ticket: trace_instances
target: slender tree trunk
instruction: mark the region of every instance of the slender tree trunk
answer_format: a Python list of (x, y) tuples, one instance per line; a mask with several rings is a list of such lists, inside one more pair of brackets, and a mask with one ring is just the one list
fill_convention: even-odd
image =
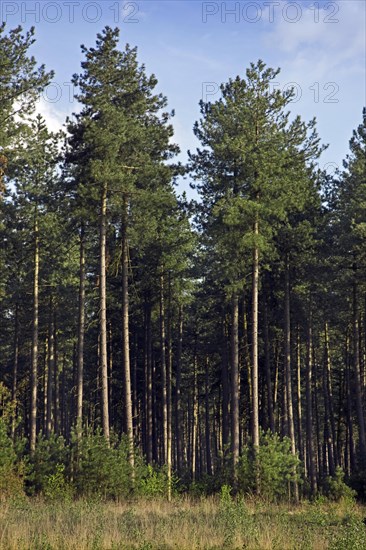
[(140, 419), (140, 405), (138, 397), (137, 378), (138, 347), (137, 333), (134, 333), (134, 346), (133, 361), (131, 365), (131, 389), (132, 403), (133, 425), (133, 438), (136, 445), (139, 445), (140, 441), (140, 434), (141, 430)]
[(146, 428), (147, 450), (147, 458), (148, 464), (151, 464), (153, 460), (153, 387), (152, 364), (152, 346), (151, 323), (151, 305), (149, 301), (146, 305), (146, 372), (146, 388), (147, 392), (146, 399)]
[(243, 300), (243, 352), (245, 365), (245, 369), (247, 390), (246, 397), (247, 401), (247, 405), (246, 409), (248, 414), (247, 415), (249, 419), (250, 427), (250, 433), (253, 433), (252, 426), (252, 420), (253, 420), (251, 412), (252, 396), (252, 376), (251, 357), (249, 345), (249, 332), (248, 327), (247, 308), (246, 297), (244, 293)]
[(300, 460), (304, 461), (303, 433), (302, 424), (302, 407), (301, 384), (301, 347), (300, 332), (300, 328), (298, 325), (297, 330), (297, 344), (296, 348), (297, 368), (297, 400), (298, 433), (298, 444)]
[(234, 293), (231, 300), (232, 312), (231, 335), (231, 449), (233, 465), (233, 478), (236, 479), (236, 470), (239, 457), (239, 348), (238, 327), (239, 315), (238, 298), (236, 293)]
[(222, 392), (222, 420), (221, 424), (222, 430), (222, 447), (225, 455), (227, 451), (227, 447), (229, 443), (229, 391), (228, 368), (227, 332), (225, 316), (223, 316), (222, 329), (222, 345), (221, 370)]
[(274, 377), (273, 400), (273, 406), (275, 421), (275, 426), (277, 426), (277, 430), (279, 430), (280, 422), (280, 414), (278, 402), (279, 386), (279, 365), (280, 361), (279, 352), (279, 347), (277, 338), (275, 342), (274, 352), (274, 356), (275, 370)]
[(160, 323), (161, 367), (161, 385), (162, 427), (163, 431), (162, 444), (162, 462), (167, 465), (167, 455), (168, 425), (167, 395), (167, 379), (166, 356), (166, 344), (165, 321), (165, 311), (164, 288), (164, 279), (163, 268), (160, 277)]
[(168, 291), (168, 313), (167, 336), (167, 467), (168, 489), (167, 497), (169, 502), (171, 501), (172, 481), (172, 405), (171, 392), (172, 362), (172, 316), (171, 293), (171, 275), (169, 272)]
[(315, 417), (315, 427), (317, 451), (317, 469), (318, 477), (323, 472), (322, 455), (321, 434), (320, 425), (321, 421), (319, 411), (319, 386), (318, 382), (319, 378), (318, 368), (318, 362), (316, 361), (316, 357), (314, 357), (313, 366), (313, 376), (314, 380), (313, 389), (314, 407)]
[[(360, 455), (362, 465), (366, 465), (366, 435), (365, 430), (364, 409), (362, 399), (362, 385), (360, 371), (359, 335), (359, 314), (357, 296), (357, 284), (355, 281), (353, 284), (353, 351), (354, 383), (354, 387), (356, 402), (356, 410), (358, 422), (359, 437)], [(357, 270), (355, 266), (353, 270)]]
[(209, 359), (210, 358), (206, 357), (205, 382), (205, 428), (206, 458), (207, 474), (212, 476), (212, 467), (211, 444), (210, 416), (210, 404), (209, 381)]
[(347, 402), (346, 414), (347, 418), (347, 435), (346, 439), (347, 447), (347, 452), (346, 454), (348, 475), (352, 475), (351, 474), (355, 467), (355, 451), (354, 444), (353, 421), (353, 411), (352, 402), (354, 398), (353, 394), (353, 390), (351, 380), (351, 370), (352, 372), (351, 362), (350, 337), (347, 333), (346, 342), (346, 351), (345, 355), (346, 369), (346, 380)]
[(46, 431), (46, 437), (49, 438), (51, 434), (52, 430), (52, 419), (53, 387), (55, 365), (54, 354), (54, 318), (53, 299), (50, 295), (49, 312), (49, 324), (48, 347), (48, 364), (47, 387), (47, 398)]
[(79, 440), (81, 437), (83, 421), (83, 381), (84, 359), (84, 345), (85, 323), (85, 240), (85, 232), (84, 225), (82, 222), (80, 233), (80, 247), (79, 270), (79, 292), (78, 315), (78, 330), (77, 353), (77, 415), (76, 419), (77, 431), (77, 436)]
[[(290, 292), (289, 269), (289, 261), (287, 256), (286, 260), (285, 275), (285, 353), (286, 393), (288, 425), (288, 430), (291, 443), (291, 451), (294, 456), (296, 456), (296, 450), (295, 433), (293, 408), (292, 385), (291, 362), (291, 332), (290, 309)], [(298, 503), (299, 497), (298, 485), (296, 481), (293, 483), (294, 499)]]
[(312, 362), (313, 358), (312, 345), (312, 318), (311, 309), (310, 309), (308, 322), (307, 355), (306, 384), (306, 424), (307, 446), (308, 469), (310, 480), (311, 493), (313, 497), (317, 491), (317, 485), (315, 469), (313, 438), (313, 425), (312, 402), (312, 374), (313, 366)]
[(158, 408), (157, 383), (157, 368), (156, 361), (152, 359), (152, 432), (153, 436), (152, 441), (152, 452), (153, 462), (159, 463), (161, 458), (159, 454), (159, 441), (158, 412), (159, 406)]
[(13, 361), (13, 369), (12, 392), (12, 413), (11, 436), (14, 441), (15, 434), (17, 413), (17, 395), (18, 377), (19, 355), (19, 305), (20, 304), (16, 303), (15, 308), (14, 336)]
[[(252, 286), (252, 431), (252, 439), (254, 450), (259, 449), (259, 402), (258, 379), (258, 306), (259, 284), (259, 250), (256, 242), (253, 251), (253, 263)], [(254, 238), (256, 239), (259, 234), (259, 225), (258, 218), (257, 215), (254, 225)]]
[(179, 476), (182, 469), (182, 443), (181, 439), (182, 435), (181, 430), (182, 423), (181, 398), (181, 363), (182, 353), (183, 331), (183, 307), (180, 303), (179, 307), (178, 322), (178, 332), (177, 353), (176, 376), (176, 390), (175, 413), (175, 435), (176, 439), (177, 467), (177, 472)]
[(122, 326), (123, 366), (125, 398), (125, 411), (126, 429), (129, 445), (129, 460), (132, 471), (132, 476), (134, 473), (134, 452), (133, 429), (132, 399), (131, 392), (131, 380), (130, 357), (129, 332), (129, 310), (128, 265), (128, 247), (127, 228), (128, 206), (127, 196), (124, 196), (123, 201), (122, 237), (122, 313), (123, 319)]
[(337, 464), (336, 433), (334, 412), (332, 388), (331, 373), (331, 363), (330, 352), (329, 337), (328, 322), (325, 322), (324, 332), (325, 344), (325, 354), (323, 378), (323, 386), (325, 406), (326, 435), (327, 439), (326, 443), (328, 448), (328, 453), (329, 473), (332, 477), (335, 473), (335, 469)]
[(193, 483), (196, 479), (197, 467), (196, 457), (197, 453), (197, 438), (198, 416), (198, 412), (197, 377), (197, 361), (196, 344), (195, 344), (193, 372), (193, 378), (192, 419), (192, 432), (191, 455), (191, 474)]
[(99, 279), (100, 301), (100, 360), (101, 386), (101, 402), (102, 424), (104, 436), (108, 443), (110, 438), (109, 429), (109, 417), (108, 394), (108, 374), (107, 351), (107, 326), (106, 303), (106, 243), (107, 221), (107, 187), (103, 185), (101, 196), (100, 225), (100, 268)]
[(113, 331), (112, 324), (113, 323), (109, 322), (108, 331), (108, 369), (109, 391), (109, 411), (110, 423), (113, 427), (115, 418), (114, 411), (114, 405), (113, 382), (113, 365), (114, 367), (113, 358)]
[(31, 367), (31, 378), (30, 376), (31, 386), (30, 415), (30, 451), (33, 455), (36, 446), (37, 428), (37, 400), (38, 378), (38, 327), (39, 321), (38, 317), (39, 301), (39, 237), (37, 213), (36, 215), (34, 229), (34, 263), (33, 286), (33, 317), (32, 340)]
[(273, 410), (272, 387), (271, 375), (270, 356), (269, 334), (268, 317), (268, 307), (266, 302), (264, 308), (264, 343), (266, 375), (267, 397), (269, 424), (271, 432), (274, 433), (275, 431), (274, 414)]
[(56, 309), (54, 309), (54, 319), (53, 323), (54, 331), (54, 370), (53, 374), (54, 382), (54, 431), (57, 436), (60, 432), (60, 385), (59, 366), (58, 339), (57, 324), (57, 320)]
[(43, 373), (42, 387), (43, 393), (43, 409), (42, 430), (45, 435), (47, 431), (47, 410), (48, 390), (47, 392), (48, 384), (48, 371), (49, 349), (49, 339), (47, 335), (44, 341), (44, 350)]

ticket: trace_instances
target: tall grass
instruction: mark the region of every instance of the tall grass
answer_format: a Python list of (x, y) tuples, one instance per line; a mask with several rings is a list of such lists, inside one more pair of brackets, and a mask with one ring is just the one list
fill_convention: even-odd
[(206, 498), (199, 500), (181, 498), (169, 503), (163, 500), (139, 500), (114, 503), (106, 503), (81, 500), (77, 501), (51, 502), (34, 499), (25, 499), (2, 506), (0, 513), (0, 548), (5, 550), (36, 550), (137, 549), (141, 550), (246, 549), (285, 549), (302, 550), (308, 549), (351, 550), (361, 550), (366, 548), (366, 530), (362, 520), (366, 513), (365, 509), (350, 502), (338, 504), (319, 502), (313, 504), (305, 503), (296, 508), (280, 505), (267, 504), (258, 500), (233, 500), (226, 494), (218, 498)]

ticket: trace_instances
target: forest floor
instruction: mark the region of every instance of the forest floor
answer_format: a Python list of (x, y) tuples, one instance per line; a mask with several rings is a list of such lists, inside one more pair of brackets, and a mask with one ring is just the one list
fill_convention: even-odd
[(178, 498), (171, 503), (160, 500), (140, 500), (118, 503), (106, 503), (82, 501), (68, 502), (47, 502), (33, 498), (0, 505), (0, 548), (5, 550), (45, 550), (128, 549), (151, 550), (237, 549), (350, 550), (366, 550), (366, 528), (363, 522), (366, 514), (366, 508), (348, 501), (338, 504), (319, 501), (314, 503), (305, 502), (296, 507), (288, 505), (272, 505), (256, 500), (223, 501), (218, 498), (209, 497), (197, 500)]

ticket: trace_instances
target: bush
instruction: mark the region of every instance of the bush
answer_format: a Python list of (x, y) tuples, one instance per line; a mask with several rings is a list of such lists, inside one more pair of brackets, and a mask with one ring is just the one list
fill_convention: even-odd
[[(138, 495), (150, 498), (151, 497), (163, 496), (167, 494), (168, 484), (168, 478), (166, 470), (163, 468), (160, 469), (144, 463), (140, 460), (140, 464), (136, 469), (136, 475), (137, 475), (135, 491)], [(176, 478), (173, 476), (171, 481), (172, 485), (172, 493), (174, 493), (176, 489)]]
[(278, 501), (284, 499), (288, 494), (288, 483), (300, 481), (298, 472), (300, 462), (297, 456), (294, 456), (291, 451), (291, 441), (286, 437), (282, 439), (276, 434), (270, 432), (261, 435), (260, 447), (255, 458), (251, 446), (246, 446), (242, 455), (239, 461), (238, 470), (238, 487), (241, 492), (250, 493), (255, 491), (255, 480), (258, 479), (260, 486), (260, 495), (270, 501)]
[(17, 463), (17, 458), (13, 443), (7, 433), (7, 429), (4, 421), (0, 418), (0, 500), (4, 500), (13, 497), (18, 496), (23, 494), (23, 478), (24, 468), (22, 463)]
[(65, 476), (65, 466), (62, 464), (57, 464), (56, 467), (55, 473), (46, 476), (45, 481), (43, 485), (43, 494), (47, 500), (58, 501), (71, 501), (73, 496), (73, 489), (71, 484), (67, 480)]
[(102, 434), (100, 433), (94, 435), (88, 434), (81, 439), (78, 449), (78, 465), (75, 474), (75, 483), (77, 494), (88, 497), (93, 496), (105, 498), (109, 497), (114, 498), (125, 497), (130, 494), (133, 488), (133, 478), (130, 464), (129, 463), (129, 448), (127, 439), (123, 439), (118, 443), (115, 439), (109, 446)]
[(341, 467), (337, 467), (334, 477), (329, 476), (325, 479), (324, 486), (324, 493), (330, 500), (338, 502), (342, 499), (353, 500), (357, 493), (350, 487), (344, 482), (344, 473)]
[(70, 463), (70, 450), (66, 445), (63, 437), (52, 434), (47, 440), (41, 433), (38, 437), (34, 454), (30, 458), (28, 463), (26, 480), (27, 482), (27, 492), (31, 495), (41, 493), (45, 494), (45, 491), (49, 491), (50, 478), (58, 473), (61, 466), (63, 469), (63, 476), (65, 476), (64, 472)]

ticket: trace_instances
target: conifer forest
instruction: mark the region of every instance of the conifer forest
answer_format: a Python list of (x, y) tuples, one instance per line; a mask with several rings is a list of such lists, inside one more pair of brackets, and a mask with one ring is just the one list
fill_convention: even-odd
[[(366, 496), (366, 109), (359, 105), (360, 121), (350, 137), (342, 168), (331, 174), (320, 169), (318, 161), (327, 146), (318, 132), (316, 119), (303, 120), (296, 112), (292, 89), (280, 90), (272, 85), (281, 70), (256, 60), (226, 82), (215, 99), (200, 102), (200, 116), (191, 133), (200, 144), (189, 151), (187, 164), (176, 159), (180, 149), (174, 138), (174, 113), (167, 110), (167, 98), (157, 90), (157, 78), (146, 70), (135, 47), (125, 45), (118, 29), (106, 26), (91, 44), (81, 45), (82, 63), (72, 78), (77, 106), (60, 133), (52, 133), (36, 108), (36, 100), (55, 75), (30, 53), (36, 31), (2, 24), (0, 34), (0, 502), (18, 495), (39, 503), (39, 498), (74, 503), (81, 498), (123, 502), (127, 499), (162, 498), (163, 503), (185, 498), (219, 498), (225, 533), (242, 497), (277, 503), (330, 502), (345, 498), (361, 502)], [(366, 533), (358, 523), (360, 540), (313, 548), (365, 548)], [(189, 182), (194, 199), (179, 191), (179, 181)], [(95, 548), (156, 548), (140, 541), (140, 546), (89, 546)], [(214, 548), (231, 547), (230, 534)], [(39, 539), (33, 548), (65, 548), (70, 546), (42, 546)], [(240, 548), (272, 548), (252, 543)]]

